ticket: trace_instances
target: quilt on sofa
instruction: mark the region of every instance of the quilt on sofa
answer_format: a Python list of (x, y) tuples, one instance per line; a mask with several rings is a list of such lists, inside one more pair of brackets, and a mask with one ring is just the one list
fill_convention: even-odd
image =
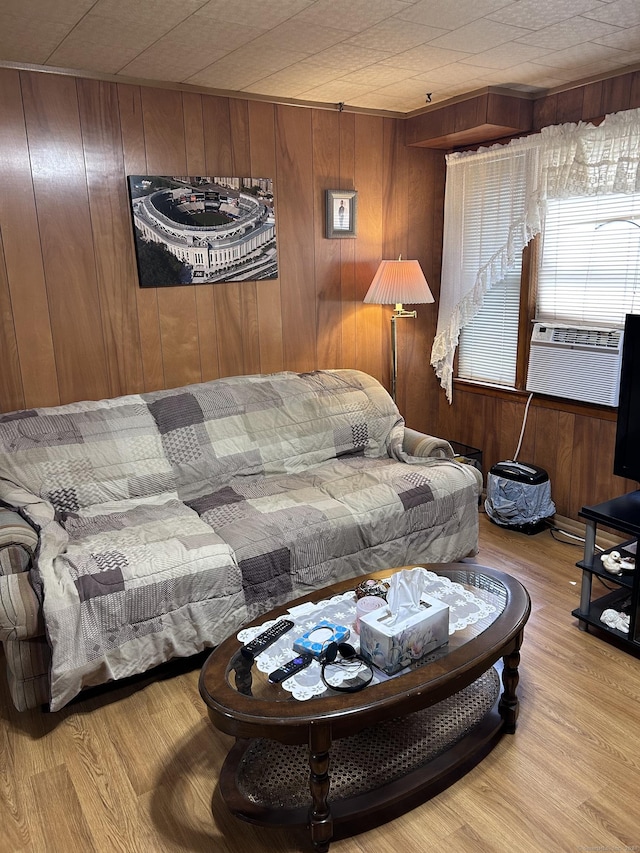
[(0, 416), (0, 501), (19, 510), (40, 532), (38, 554), (30, 576), (41, 602), (50, 652), (50, 709), (59, 710), (83, 688), (144, 671), (172, 657), (189, 655), (218, 643), (247, 620), (292, 597), (342, 577), (412, 562), (449, 562), (474, 551), (477, 543), (477, 498), (481, 482), (474, 468), (444, 459), (410, 457), (403, 448), (404, 424), (392, 399), (376, 380), (358, 371), (338, 370), (222, 379), (182, 388)]

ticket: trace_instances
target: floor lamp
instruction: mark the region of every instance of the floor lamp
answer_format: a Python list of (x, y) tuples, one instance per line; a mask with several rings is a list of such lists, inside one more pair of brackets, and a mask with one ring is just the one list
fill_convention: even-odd
[(396, 401), (397, 373), (397, 344), (396, 321), (400, 319), (417, 317), (417, 312), (404, 310), (403, 304), (433, 303), (434, 299), (418, 260), (404, 260), (400, 258), (396, 261), (386, 259), (381, 262), (364, 299), (364, 303), (385, 304), (395, 304), (395, 310), (391, 317), (391, 396)]

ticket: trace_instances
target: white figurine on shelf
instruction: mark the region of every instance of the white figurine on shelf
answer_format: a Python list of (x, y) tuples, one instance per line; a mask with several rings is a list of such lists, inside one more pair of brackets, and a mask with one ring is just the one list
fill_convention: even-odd
[(602, 622), (611, 628), (613, 628), (623, 633), (628, 633), (630, 624), (630, 616), (627, 614), (619, 612), (613, 609), (605, 609), (602, 613), (600, 618)]
[(601, 561), (606, 571), (610, 573), (610, 574), (621, 575), (623, 571), (631, 571), (635, 569), (635, 558), (631, 557), (622, 557), (619, 552), (614, 550), (607, 554), (603, 554), (601, 557)]

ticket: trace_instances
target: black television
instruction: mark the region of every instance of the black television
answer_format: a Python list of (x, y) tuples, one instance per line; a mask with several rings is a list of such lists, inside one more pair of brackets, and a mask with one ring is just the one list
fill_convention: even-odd
[(613, 472), (615, 475), (640, 482), (640, 314), (628, 314), (625, 319), (617, 421)]

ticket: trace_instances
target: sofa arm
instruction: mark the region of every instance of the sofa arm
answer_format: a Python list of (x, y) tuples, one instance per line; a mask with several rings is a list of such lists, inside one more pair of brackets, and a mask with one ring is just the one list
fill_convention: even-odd
[(449, 442), (444, 439), (433, 436), (405, 427), (404, 432), (403, 449), (408, 455), (419, 457), (446, 458), (453, 458), (455, 455), (454, 451)]
[(45, 631), (41, 607), (35, 592), (31, 584), (29, 571), (0, 577), (0, 640), (23, 640), (44, 635)]
[(9, 509), (0, 507), (0, 574), (5, 575), (26, 571), (29, 567), (38, 543), (38, 534), (31, 525), (16, 512)]

